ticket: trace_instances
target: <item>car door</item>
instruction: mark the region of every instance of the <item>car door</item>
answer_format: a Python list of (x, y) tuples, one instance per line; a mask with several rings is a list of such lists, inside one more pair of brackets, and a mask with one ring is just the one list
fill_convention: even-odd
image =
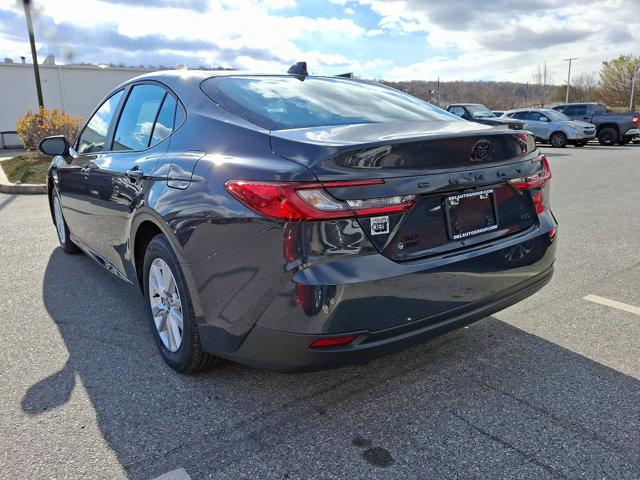
[(82, 130), (75, 143), (69, 150), (69, 154), (56, 168), (54, 178), (60, 196), (61, 204), (65, 220), (72, 235), (81, 241), (84, 247), (88, 246), (95, 250), (95, 206), (93, 196), (91, 192), (91, 172), (93, 168), (103, 154), (115, 114), (123, 98), (124, 90), (119, 90), (106, 99), (96, 110)]
[(590, 122), (591, 118), (588, 114), (588, 105), (571, 105), (566, 108), (564, 113), (573, 119), (578, 120)]
[(139, 83), (130, 87), (127, 92), (127, 97), (113, 131), (110, 150), (104, 153), (95, 161), (91, 175), (91, 188), (95, 196), (99, 225), (96, 233), (100, 239), (99, 252), (108, 263), (107, 267), (116, 269), (118, 273), (131, 278), (133, 273), (128, 262), (128, 243), (131, 218), (136, 207), (140, 205), (145, 190), (151, 181), (149, 177), (153, 171), (157, 161), (167, 152), (169, 142), (167, 139), (173, 131), (177, 101), (173, 94), (158, 83)]
[(537, 137), (541, 139), (547, 140), (549, 136), (548, 120), (547, 122), (541, 120), (543, 116), (540, 112), (534, 111), (528, 111), (526, 117), (526, 121), (528, 126), (526, 128), (532, 132)]

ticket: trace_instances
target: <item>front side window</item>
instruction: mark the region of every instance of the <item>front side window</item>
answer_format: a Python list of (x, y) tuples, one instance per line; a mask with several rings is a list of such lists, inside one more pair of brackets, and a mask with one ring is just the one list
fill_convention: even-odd
[(118, 104), (123, 94), (123, 89), (113, 95), (105, 101), (91, 118), (79, 137), (77, 149), (78, 153), (89, 153), (103, 151), (110, 124)]
[(149, 147), (154, 124), (167, 91), (157, 86), (144, 84), (134, 86), (128, 97), (117, 125), (114, 137), (113, 146), (113, 151), (126, 150), (143, 150)]
[(539, 112), (534, 111), (530, 111), (527, 115), (526, 119), (530, 121), (542, 121), (542, 119), (544, 116)]
[(270, 130), (401, 121), (461, 121), (456, 116), (417, 98), (391, 88), (376, 83), (324, 77), (307, 77), (302, 80), (292, 76), (222, 76), (209, 78), (202, 83), (201, 87), (205, 94), (224, 109), (258, 126)]

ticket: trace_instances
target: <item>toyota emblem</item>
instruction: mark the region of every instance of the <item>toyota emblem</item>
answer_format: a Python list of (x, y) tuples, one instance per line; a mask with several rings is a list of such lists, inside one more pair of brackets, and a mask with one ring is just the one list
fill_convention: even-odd
[(471, 156), (471, 162), (480, 162), (486, 159), (490, 155), (491, 149), (491, 143), (487, 140), (480, 140), (472, 147)]

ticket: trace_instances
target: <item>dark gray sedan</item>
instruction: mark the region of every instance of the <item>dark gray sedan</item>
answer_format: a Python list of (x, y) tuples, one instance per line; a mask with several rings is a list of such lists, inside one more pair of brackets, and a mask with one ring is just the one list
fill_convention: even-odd
[[(530, 134), (469, 123), (418, 99), (373, 82), (340, 78), (307, 76), (305, 69), (286, 75), (171, 71), (141, 76), (123, 84), (106, 96), (72, 144), (62, 137), (49, 137), (39, 145), (43, 152), (56, 155), (47, 175), (50, 207), (62, 248), (69, 254), (81, 250), (113, 274), (140, 287), (148, 307), (150, 328), (163, 359), (179, 372), (201, 371), (224, 358), (259, 367), (290, 371), (337, 366), (395, 351), (487, 316), (534, 293), (550, 280), (553, 269), (557, 225), (549, 206), (549, 167)], [(87, 315), (91, 315), (90, 299), (68, 298), (69, 302), (86, 302)]]

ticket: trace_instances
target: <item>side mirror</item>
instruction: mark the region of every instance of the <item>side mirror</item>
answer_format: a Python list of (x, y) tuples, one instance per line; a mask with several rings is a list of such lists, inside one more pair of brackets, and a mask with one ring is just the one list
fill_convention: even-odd
[(43, 154), (50, 155), (58, 155), (65, 156), (69, 151), (69, 144), (67, 140), (63, 135), (47, 137), (42, 140), (38, 146), (38, 148)]

